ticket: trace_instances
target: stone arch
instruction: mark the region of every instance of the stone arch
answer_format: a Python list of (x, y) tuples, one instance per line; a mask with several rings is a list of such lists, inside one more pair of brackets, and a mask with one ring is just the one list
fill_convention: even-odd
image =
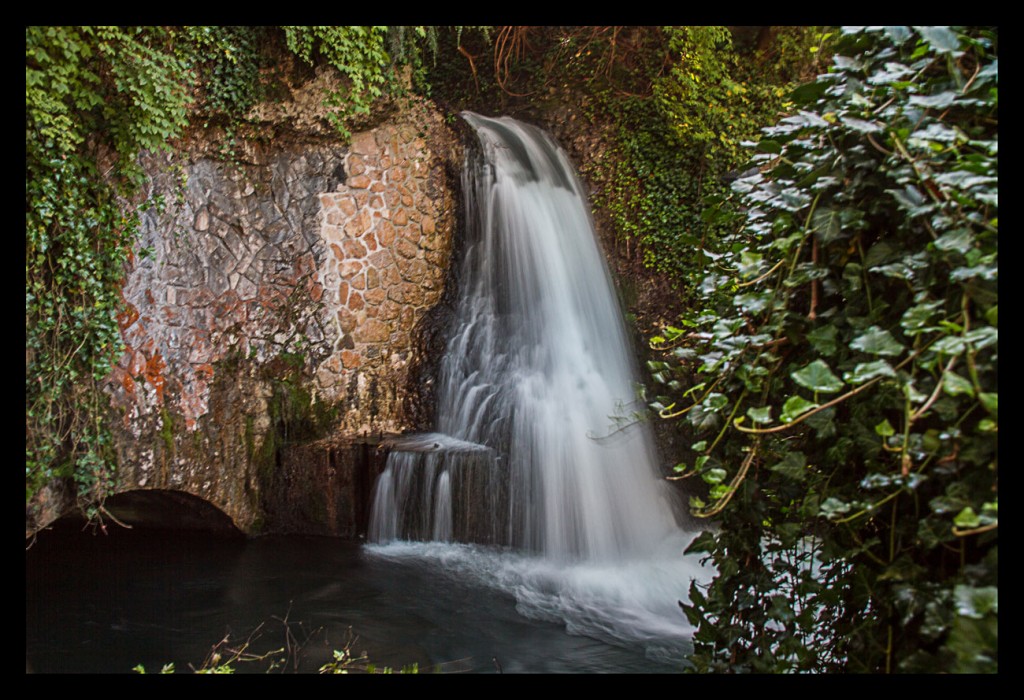
[(133, 527), (207, 531), (222, 535), (243, 535), (229, 515), (207, 500), (186, 492), (160, 489), (140, 489), (119, 493), (108, 498), (103, 506), (116, 520)]

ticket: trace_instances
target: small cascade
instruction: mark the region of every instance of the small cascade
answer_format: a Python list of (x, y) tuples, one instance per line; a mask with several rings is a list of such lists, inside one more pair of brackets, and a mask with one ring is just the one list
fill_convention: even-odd
[(497, 457), (491, 448), (438, 433), (425, 433), (396, 439), (383, 444), (390, 450), (386, 468), (378, 480), (373, 502), (368, 537), (371, 542), (386, 542), (394, 539), (449, 542), (474, 542), (484, 544), (502, 544), (505, 535), (488, 514), (501, 506), (503, 491), (501, 474), (495, 467)]

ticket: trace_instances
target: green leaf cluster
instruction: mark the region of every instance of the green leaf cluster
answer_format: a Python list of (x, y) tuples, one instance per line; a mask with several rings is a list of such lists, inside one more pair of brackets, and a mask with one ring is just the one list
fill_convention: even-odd
[(996, 31), (977, 27), (845, 27), (837, 37), (829, 71), (790, 92), (793, 109), (752, 143), (751, 170), (734, 182), (728, 202), (716, 202), (716, 213), (741, 210), (744, 217), (719, 239), (701, 284), (701, 311), (683, 320), (662, 376), (714, 388), (678, 398), (660, 397), (658, 407), (664, 417), (683, 417), (704, 444), (698, 474), (729, 487), (695, 502), (695, 516), (717, 518), (720, 526), (696, 540), (690, 550), (707, 554), (719, 573), (707, 587), (694, 584), (687, 614), (696, 627), (693, 666), (698, 671), (755, 672), (993, 672), (997, 670), (998, 217), (998, 72)]

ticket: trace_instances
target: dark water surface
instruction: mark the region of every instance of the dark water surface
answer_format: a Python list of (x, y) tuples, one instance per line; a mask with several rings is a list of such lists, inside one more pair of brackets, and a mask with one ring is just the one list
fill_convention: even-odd
[[(286, 669), (312, 673), (332, 658), (332, 650), (344, 647), (349, 628), (357, 638), (352, 651), (364, 651), (375, 664), (397, 668), (417, 662), (421, 671), (496, 673), (499, 667), (507, 673), (606, 672), (680, 672), (680, 663), (651, 660), (639, 646), (628, 648), (568, 633), (565, 624), (523, 617), (509, 589), (489, 585), (438, 558), (390, 556), (338, 539), (295, 536), (227, 539), (194, 532), (116, 529), (108, 536), (80, 532), (77, 525), (44, 532), (26, 553), (26, 628), (28, 669), (37, 673), (130, 673), (138, 663), (153, 673), (172, 661), (180, 672), (201, 665), (215, 644), (227, 636), (234, 646), (253, 636), (248, 651), (260, 653), (283, 647)], [(236, 663), (236, 672), (265, 672), (268, 663)]]

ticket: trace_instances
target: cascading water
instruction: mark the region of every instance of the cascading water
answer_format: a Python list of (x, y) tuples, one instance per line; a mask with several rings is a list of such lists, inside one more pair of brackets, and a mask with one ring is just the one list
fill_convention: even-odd
[(565, 154), (542, 130), (507, 118), (495, 119), (464, 113), (480, 142), (462, 173), (467, 215), (466, 248), (461, 270), (461, 294), (438, 380), (438, 432), (394, 440), (388, 464), (377, 485), (370, 530), (370, 542), (445, 541), (503, 545), (506, 558), (472, 549), (391, 546), (389, 551), (443, 552), (449, 567), (457, 550), (464, 569), (512, 590), (524, 614), (566, 622), (569, 630), (620, 641), (628, 638), (661, 639), (661, 649), (688, 631), (677, 604), (701, 567), (680, 554), (689, 538), (678, 530), (671, 493), (658, 477), (655, 451), (648, 427), (638, 420), (623, 428), (635, 402), (636, 380), (632, 351), (613, 286), (595, 236), (586, 198)]

